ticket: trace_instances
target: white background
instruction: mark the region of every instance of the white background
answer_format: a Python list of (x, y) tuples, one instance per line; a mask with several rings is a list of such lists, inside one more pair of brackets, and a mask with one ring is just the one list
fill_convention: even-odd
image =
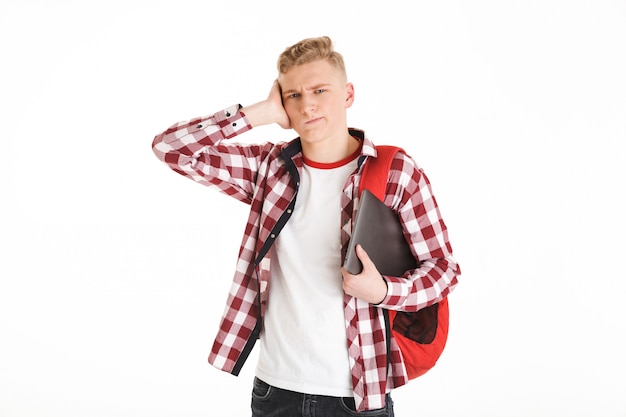
[[(345, 1), (129, 1), (5, 0), (0, 3), (1, 276), (0, 287), (0, 417), (35, 416), (247, 416), (256, 350), (239, 378), (217, 371), (205, 362), (225, 303), (248, 207), (172, 173), (152, 155), (151, 138), (175, 122), (215, 112), (234, 103), (250, 104), (268, 96), (279, 52), (304, 37), (330, 35), (345, 57), (350, 80), (356, 85), (356, 101), (348, 116), (351, 125), (363, 128), (375, 142), (402, 145), (423, 166), (431, 180), (463, 272), (460, 285), (450, 298), (452, 319), (448, 346), (435, 370), (395, 392), (397, 416), (626, 416), (625, 306), (624, 141), (626, 134), (626, 2), (622, 1)], [(245, 140), (289, 139), (293, 132), (265, 126), (246, 134)]]

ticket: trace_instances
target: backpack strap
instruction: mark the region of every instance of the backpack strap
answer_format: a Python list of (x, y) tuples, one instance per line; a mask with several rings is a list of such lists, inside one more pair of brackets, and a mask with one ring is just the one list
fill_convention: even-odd
[(405, 152), (402, 148), (386, 145), (376, 146), (377, 153), (377, 157), (368, 157), (364, 167), (360, 181), (359, 190), (359, 196), (366, 188), (382, 201), (384, 201), (388, 182), (388, 175), (395, 155), (399, 152)]

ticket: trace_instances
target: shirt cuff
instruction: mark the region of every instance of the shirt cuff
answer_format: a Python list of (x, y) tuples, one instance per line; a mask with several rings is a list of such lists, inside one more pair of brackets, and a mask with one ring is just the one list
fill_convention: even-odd
[(399, 306), (404, 304), (404, 300), (408, 297), (410, 289), (410, 284), (407, 279), (399, 277), (383, 276), (387, 284), (387, 296), (376, 306), (396, 310)]
[[(214, 130), (216, 125), (221, 132), (220, 139), (229, 139), (245, 132), (252, 128), (242, 112), (238, 111), (242, 106), (238, 104), (217, 112), (211, 116), (194, 120), (185, 133), (195, 135), (197, 132), (202, 131), (213, 126)], [(213, 138), (212, 143), (217, 141)], [(210, 139), (212, 135), (209, 135), (208, 139)]]
[(213, 115), (215, 122), (221, 129), (226, 139), (228, 139), (250, 130), (252, 127), (244, 115), (240, 110), (242, 106), (237, 104), (218, 112)]

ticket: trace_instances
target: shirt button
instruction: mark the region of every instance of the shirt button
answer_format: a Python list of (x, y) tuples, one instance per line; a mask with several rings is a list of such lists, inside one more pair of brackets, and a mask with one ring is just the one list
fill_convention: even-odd
[(230, 117), (231, 116), (230, 112), (226, 112), (226, 117)]
[(287, 213), (291, 214), (292, 212), (292, 210), (291, 209), (287, 209)]
[(203, 126), (204, 125), (200, 124), (196, 126), (198, 129), (201, 129)]
[(232, 125), (234, 128), (237, 124), (238, 123), (232, 123)]
[(276, 235), (272, 233), (270, 236), (273, 240), (276, 236)]

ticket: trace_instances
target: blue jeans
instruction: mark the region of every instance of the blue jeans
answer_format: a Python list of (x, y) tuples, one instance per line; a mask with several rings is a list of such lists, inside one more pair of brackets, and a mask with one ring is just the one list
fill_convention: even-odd
[(274, 387), (255, 377), (252, 393), (252, 417), (347, 417), (351, 416), (372, 417), (394, 417), (392, 399), (388, 393), (386, 397), (386, 404), (384, 408), (376, 410), (364, 411), (357, 414), (353, 397), (338, 397), (304, 394)]

